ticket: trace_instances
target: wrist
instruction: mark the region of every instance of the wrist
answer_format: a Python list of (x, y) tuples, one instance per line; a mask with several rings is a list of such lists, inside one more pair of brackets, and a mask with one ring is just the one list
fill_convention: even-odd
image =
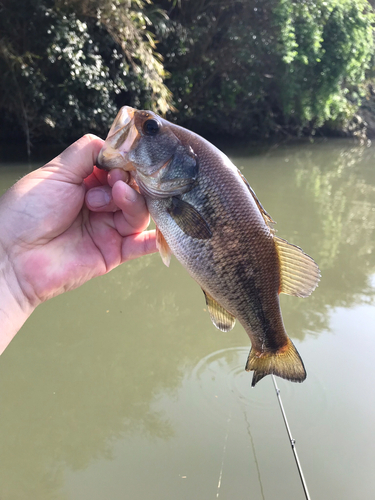
[(31, 314), (35, 308), (27, 298), (23, 292), (16, 275), (9, 260), (7, 255), (0, 246), (0, 354), (4, 351), (12, 339), (22, 326), (26, 320)]

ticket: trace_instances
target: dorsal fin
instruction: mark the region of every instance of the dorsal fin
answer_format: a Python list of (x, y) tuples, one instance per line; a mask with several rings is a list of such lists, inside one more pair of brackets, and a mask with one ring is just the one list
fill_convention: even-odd
[(283, 293), (300, 297), (308, 297), (317, 286), (320, 279), (320, 271), (316, 263), (311, 257), (304, 253), (302, 249), (289, 243), (285, 240), (274, 236), (274, 239), (280, 262), (280, 288), (279, 293)]
[(206, 303), (210, 314), (211, 319), (216, 328), (222, 331), (227, 332), (231, 330), (234, 326), (236, 321), (235, 317), (231, 314), (218, 303), (209, 293), (202, 289), (206, 299)]
[(156, 246), (159, 251), (161, 257), (164, 264), (168, 267), (169, 267), (172, 254), (172, 252), (169, 247), (163, 235), (158, 227), (156, 227)]
[(247, 180), (238, 168), (237, 170), (239, 175), (247, 187), (255, 202), (264, 219), (266, 223), (271, 229), (273, 228), (273, 224), (277, 224), (276, 223), (264, 208), (253, 190)]

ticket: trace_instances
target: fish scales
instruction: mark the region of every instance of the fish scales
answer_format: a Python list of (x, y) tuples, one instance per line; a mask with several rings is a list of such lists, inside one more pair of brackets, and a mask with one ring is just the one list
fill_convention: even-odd
[[(271, 220), (245, 179), (225, 155), (206, 140), (187, 130), (169, 123), (151, 112), (139, 111), (124, 107), (114, 122), (100, 157), (100, 165), (105, 168), (121, 167), (130, 170), (146, 200), (149, 211), (159, 231), (160, 252), (167, 263), (172, 252), (204, 291), (212, 320), (216, 326), (226, 331), (233, 327), (235, 317), (240, 321), (250, 338), (252, 346), (246, 366), (246, 370), (254, 370), (253, 385), (266, 375), (272, 373), (294, 381), (302, 381), (307, 376), (302, 361), (286, 333), (281, 314), (279, 299), (280, 292), (303, 296), (312, 292), (319, 279), (319, 270), (314, 261), (298, 248), (276, 237), (270, 225)], [(120, 155), (110, 144), (122, 145)], [(118, 140), (123, 133), (123, 140)]]
[[(277, 269), (273, 275), (274, 280), (265, 279), (265, 268), (278, 263), (270, 229), (265, 223), (251, 195), (237, 173), (229, 168), (221, 154), (206, 154), (197, 146), (195, 150), (199, 159), (199, 173), (197, 186), (181, 197), (197, 209), (210, 226), (217, 229), (209, 240), (197, 240), (185, 234), (166, 210), (169, 200), (146, 199), (152, 217), (165, 237), (172, 252), (204, 290), (208, 291), (218, 302), (242, 323), (246, 331), (252, 338), (253, 345), (260, 349), (270, 343), (265, 332), (271, 330), (276, 333), (280, 330), (284, 332), (278, 304), (279, 275)], [(214, 169), (209, 167), (212, 163), (216, 165)]]

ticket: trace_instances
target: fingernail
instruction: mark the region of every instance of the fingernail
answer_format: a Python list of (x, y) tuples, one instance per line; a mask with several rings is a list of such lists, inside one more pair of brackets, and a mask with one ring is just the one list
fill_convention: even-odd
[(133, 203), (135, 203), (137, 200), (137, 192), (132, 189), (133, 188), (128, 187), (125, 192), (125, 199)]
[(105, 190), (101, 189), (92, 189), (88, 191), (87, 196), (87, 201), (92, 207), (99, 208), (108, 205), (111, 200), (110, 196)]

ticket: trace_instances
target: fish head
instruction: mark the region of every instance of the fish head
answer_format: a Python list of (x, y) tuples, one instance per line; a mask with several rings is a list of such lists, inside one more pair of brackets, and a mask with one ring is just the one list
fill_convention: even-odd
[(128, 171), (132, 174), (142, 193), (154, 197), (167, 197), (184, 193), (191, 189), (196, 181), (198, 173), (198, 165), (197, 158), (190, 145), (180, 139), (173, 130), (176, 126), (151, 111), (142, 111), (124, 105), (120, 110), (112, 125), (104, 144), (99, 154), (97, 163), (98, 167), (107, 170), (118, 168)]

